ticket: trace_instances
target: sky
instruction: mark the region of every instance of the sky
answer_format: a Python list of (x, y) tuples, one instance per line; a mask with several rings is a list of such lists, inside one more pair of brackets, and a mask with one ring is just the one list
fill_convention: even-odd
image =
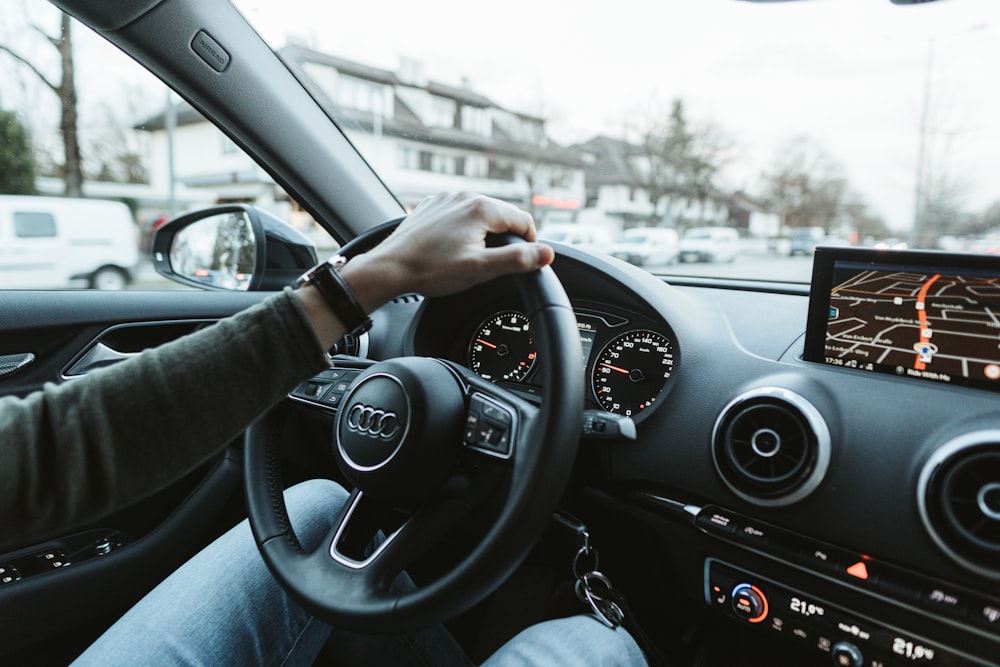
[[(807, 135), (842, 165), (852, 186), (892, 227), (902, 230), (910, 224), (925, 87), (930, 80), (928, 151), (938, 171), (963, 184), (968, 210), (978, 211), (1000, 198), (993, 176), (1000, 168), (1000, 3), (995, 0), (952, 0), (901, 8), (882, 0), (803, 0), (799, 2), (753, 3), (736, 0), (578, 0), (574, 3), (522, 0), (488, 3), (449, 0), (395, 1), (237, 0), (236, 4), (271, 44), (278, 48), (291, 38), (339, 56), (395, 71), (402, 57), (419, 60), (430, 79), (457, 85), (466, 78), (474, 90), (511, 109), (548, 117), (551, 135), (566, 143), (585, 140), (599, 133), (617, 135), (654, 100), (683, 99), (693, 122), (717, 124), (732, 138), (734, 149), (721, 185), (754, 193), (760, 189), (760, 174), (772, 164), (780, 147), (794, 136)], [(93, 35), (78, 38), (82, 104), (93, 109), (111, 99), (117, 113), (144, 113), (162, 108), (166, 93), (158, 83)], [(0, 106), (46, 95), (22, 84), (0, 86)], [(24, 0), (32, 19), (42, 22), (50, 8), (40, 0)], [(16, 16), (5, 11), (0, 30), (27, 40), (30, 34), (15, 31)], [(11, 83), (10, 61), (0, 61), (0, 84)], [(55, 115), (39, 103), (38, 124)], [(120, 100), (123, 84), (129, 92), (127, 103)]]

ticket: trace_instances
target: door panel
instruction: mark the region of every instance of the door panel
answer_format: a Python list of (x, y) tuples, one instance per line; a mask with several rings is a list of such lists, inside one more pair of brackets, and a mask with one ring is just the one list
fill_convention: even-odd
[[(0, 567), (16, 573), (15, 581), (0, 584), (0, 662), (29, 657), (32, 664), (60, 663), (71, 657), (143, 594), (240, 516), (243, 507), (239, 484), (242, 470), (240, 443), (234, 442), (226, 451), (194, 473), (165, 490), (92, 525), (74, 527), (58, 538), (0, 556)], [(0, 291), (0, 359), (34, 359), (20, 367), (0, 375), (0, 395), (24, 396), (50, 382), (73, 382), (72, 377), (135, 355), (250, 306), (268, 295), (262, 294), (184, 291), (142, 292), (108, 292), (86, 291), (36, 292)]]

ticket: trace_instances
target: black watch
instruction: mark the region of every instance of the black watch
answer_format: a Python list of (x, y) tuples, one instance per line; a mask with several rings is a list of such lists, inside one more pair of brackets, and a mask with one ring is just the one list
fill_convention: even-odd
[(347, 263), (347, 258), (337, 255), (332, 258), (313, 267), (296, 280), (293, 287), (298, 288), (308, 285), (314, 286), (322, 296), (338, 319), (343, 323), (347, 331), (346, 335), (358, 336), (372, 328), (372, 322), (365, 312), (350, 287), (339, 274), (339, 269)]

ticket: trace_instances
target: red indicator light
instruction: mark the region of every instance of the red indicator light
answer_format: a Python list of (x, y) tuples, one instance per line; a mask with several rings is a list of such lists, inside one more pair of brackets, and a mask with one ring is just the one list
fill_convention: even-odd
[(870, 577), (864, 561), (859, 561), (846, 569), (847, 573), (852, 576), (862, 580), (866, 580)]

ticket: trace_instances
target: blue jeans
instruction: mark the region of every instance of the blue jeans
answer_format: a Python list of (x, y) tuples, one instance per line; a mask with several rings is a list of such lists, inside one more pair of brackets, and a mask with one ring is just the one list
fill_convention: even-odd
[[(403, 636), (371, 636), (333, 629), (298, 607), (273, 579), (256, 548), (246, 520), (227, 532), (172, 574), (131, 609), (73, 663), (78, 666), (141, 665), (242, 665), (311, 665), (329, 639), (324, 655), (334, 664), (405, 665), (472, 665), (460, 647), (441, 626)], [(582, 615), (536, 624), (514, 637), (484, 663), (490, 667), (537, 665), (646, 665), (638, 645), (624, 629), (610, 630), (591, 616)], [(305, 549), (314, 548), (325, 535), (348, 493), (329, 480), (310, 480), (286, 491), (286, 504), (296, 532)]]

